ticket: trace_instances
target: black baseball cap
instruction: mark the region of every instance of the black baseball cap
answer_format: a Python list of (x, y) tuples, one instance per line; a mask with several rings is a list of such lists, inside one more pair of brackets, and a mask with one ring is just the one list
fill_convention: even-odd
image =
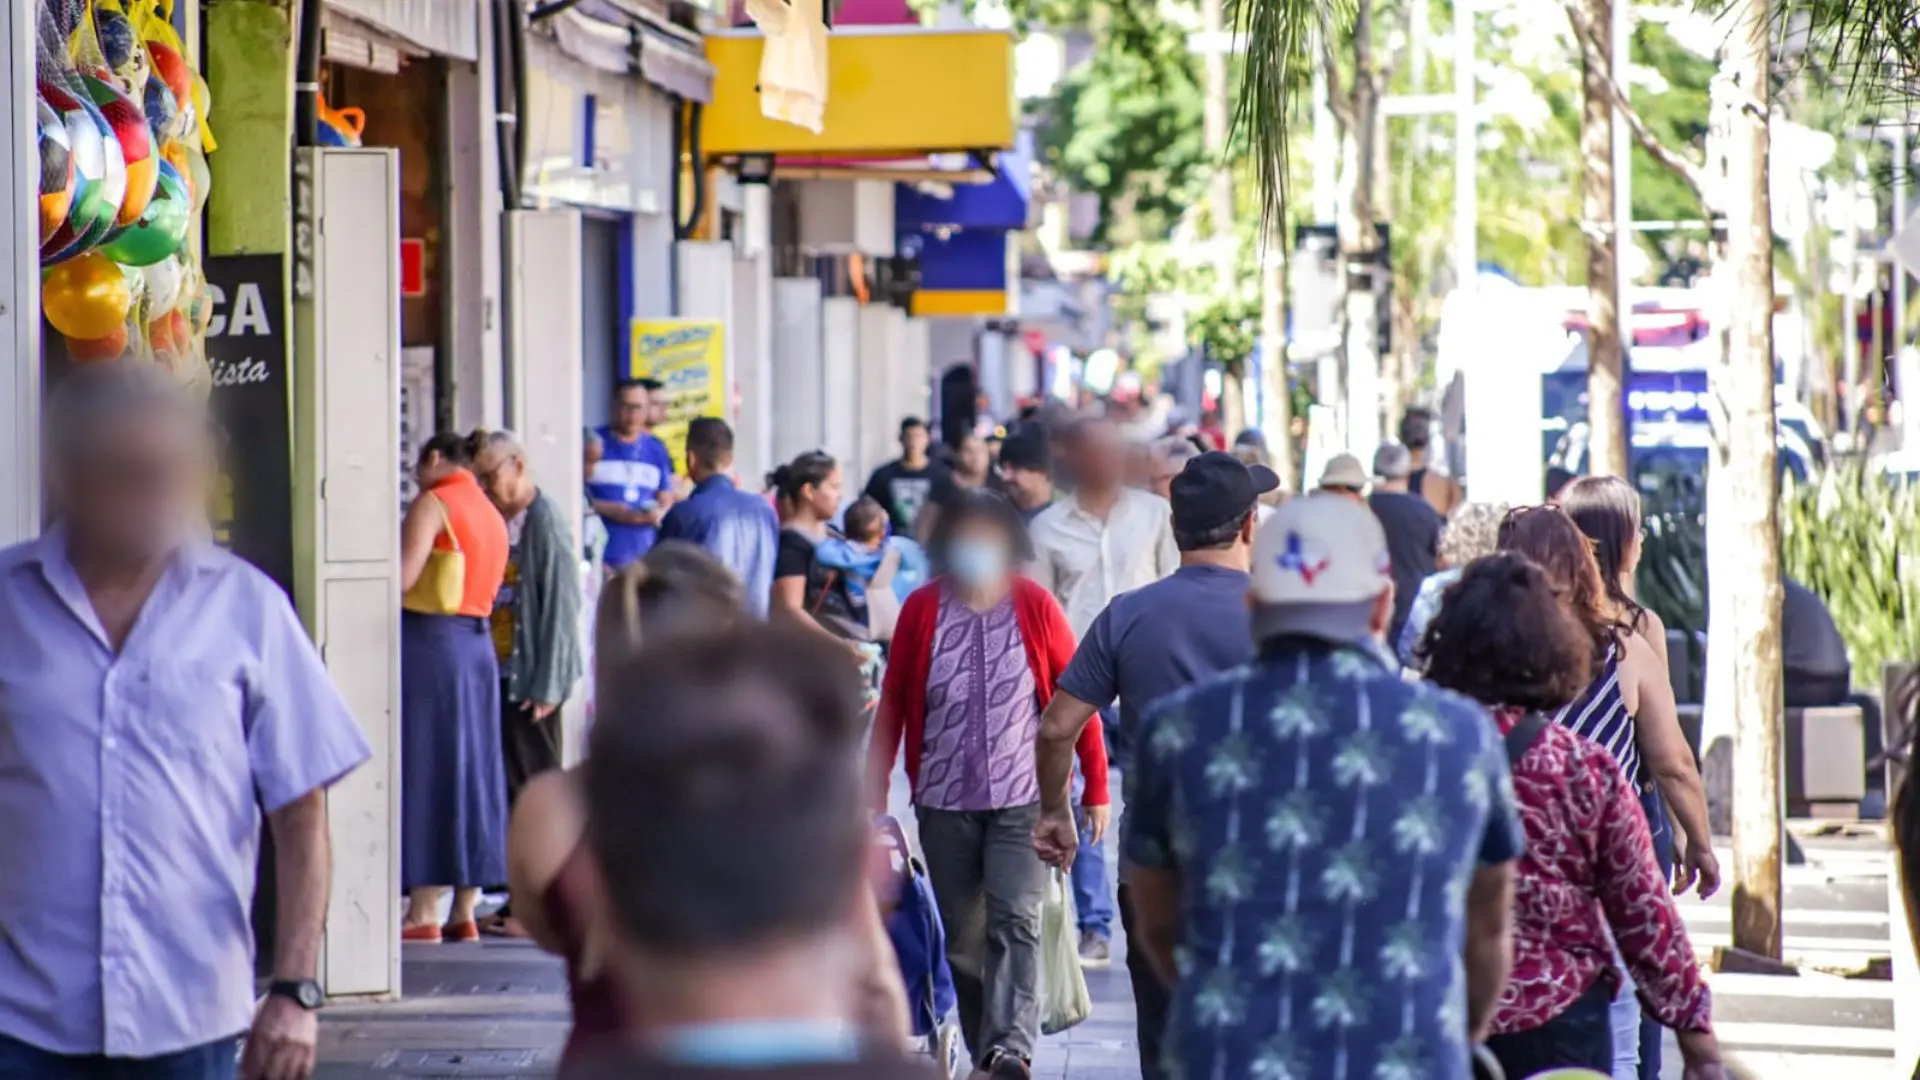
[(1264, 466), (1246, 464), (1232, 455), (1221, 451), (1209, 451), (1190, 459), (1170, 484), (1173, 527), (1183, 533), (1198, 533), (1227, 524), (1253, 507), (1259, 496), (1279, 488), (1280, 481), (1276, 473)]

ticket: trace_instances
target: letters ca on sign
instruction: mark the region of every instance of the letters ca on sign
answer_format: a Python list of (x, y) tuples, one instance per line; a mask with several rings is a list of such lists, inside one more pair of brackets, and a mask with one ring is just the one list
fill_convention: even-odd
[[(231, 298), (220, 285), (209, 285), (209, 295), (214, 312), (208, 327), (208, 338), (238, 339), (247, 338), (271, 339), (275, 336), (271, 313), (260, 284), (247, 282), (235, 287)], [(266, 363), (249, 353), (243, 359), (226, 356), (209, 356), (213, 387), (232, 387), (270, 382), (271, 373)]]

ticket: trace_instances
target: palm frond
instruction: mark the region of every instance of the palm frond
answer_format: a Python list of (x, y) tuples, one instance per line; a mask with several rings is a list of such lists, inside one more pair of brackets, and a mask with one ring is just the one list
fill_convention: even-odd
[(1292, 100), (1307, 84), (1311, 74), (1313, 33), (1328, 6), (1337, 12), (1332, 22), (1343, 26), (1352, 15), (1348, 0), (1228, 0), (1226, 15), (1231, 34), (1242, 47), (1241, 79), (1234, 107), (1233, 124), (1235, 135), (1248, 149), (1265, 225), (1277, 219), (1286, 196), (1289, 133), (1295, 114)]
[(1826, 65), (1858, 101), (1909, 109), (1920, 103), (1920, 0), (1799, 0), (1779, 4), (1775, 12), (1790, 38), (1800, 25), (1804, 26), (1810, 48), (1826, 57)]

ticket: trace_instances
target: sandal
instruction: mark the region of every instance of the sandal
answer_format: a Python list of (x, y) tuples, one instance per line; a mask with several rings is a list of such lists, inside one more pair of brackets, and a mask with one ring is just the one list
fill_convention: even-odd
[(402, 942), (421, 943), (441, 943), (444, 939), (442, 927), (429, 923), (403, 927), (401, 935)]
[(480, 931), (477, 923), (473, 921), (450, 923), (443, 928), (443, 937), (444, 941), (463, 942), (477, 942), (480, 938)]

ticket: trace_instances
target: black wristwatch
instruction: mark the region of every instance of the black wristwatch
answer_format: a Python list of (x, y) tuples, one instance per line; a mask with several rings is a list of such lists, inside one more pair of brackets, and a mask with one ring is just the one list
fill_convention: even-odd
[(325, 994), (319, 983), (311, 978), (300, 980), (280, 980), (272, 982), (269, 987), (269, 994), (290, 999), (308, 1011), (318, 1010), (325, 1003)]

